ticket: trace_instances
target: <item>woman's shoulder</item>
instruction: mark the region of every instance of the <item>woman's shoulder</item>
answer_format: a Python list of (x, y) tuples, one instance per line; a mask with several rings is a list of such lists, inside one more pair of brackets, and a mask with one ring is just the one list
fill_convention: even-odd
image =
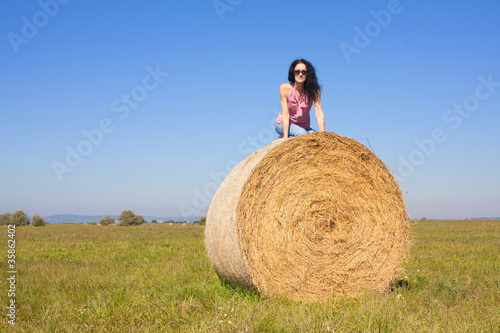
[(291, 83), (285, 83), (281, 84), (279, 89), (281, 94), (284, 94), (288, 96), (292, 90), (292, 88), (293, 88)]

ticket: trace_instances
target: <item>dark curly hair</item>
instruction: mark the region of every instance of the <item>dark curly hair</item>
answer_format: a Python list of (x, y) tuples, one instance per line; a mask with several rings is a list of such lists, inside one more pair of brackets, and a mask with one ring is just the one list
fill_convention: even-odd
[(315, 101), (316, 101), (320, 94), (321, 90), (315, 71), (315, 69), (311, 63), (304, 59), (298, 59), (293, 61), (289, 69), (288, 79), (290, 83), (295, 83), (295, 76), (294, 72), (296, 64), (302, 63), (306, 66), (307, 72), (306, 79), (304, 85), (304, 90), (308, 97)]

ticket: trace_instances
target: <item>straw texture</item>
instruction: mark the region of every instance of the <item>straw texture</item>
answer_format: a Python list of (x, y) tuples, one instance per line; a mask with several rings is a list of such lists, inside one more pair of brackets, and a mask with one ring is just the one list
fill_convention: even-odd
[(213, 266), (219, 275), (231, 284), (256, 289), (264, 296), (279, 296), (312, 302), (321, 301), (337, 296), (355, 296), (365, 291), (385, 291), (398, 272), (408, 248), (408, 224), (404, 201), (397, 183), (383, 162), (364, 146), (356, 140), (328, 132), (318, 132), (294, 138), (276, 141), (247, 157), (230, 172), (214, 196), (207, 215), (206, 234), (206, 247)]

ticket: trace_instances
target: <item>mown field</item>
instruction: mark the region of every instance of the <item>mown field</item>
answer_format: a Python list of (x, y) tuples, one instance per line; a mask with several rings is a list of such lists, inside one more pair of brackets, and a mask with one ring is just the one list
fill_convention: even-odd
[(35, 332), (500, 332), (500, 221), (426, 221), (411, 223), (413, 245), (400, 277), (403, 281), (386, 294), (368, 294), (356, 299), (336, 299), (324, 304), (309, 304), (284, 300), (264, 299), (255, 293), (231, 289), (223, 284), (212, 269), (204, 248), (204, 227), (197, 225), (159, 225), (150, 224), (134, 227), (75, 225), (48, 225), (44, 227), (16, 227), (16, 323), (14, 327), (8, 323), (7, 310), (9, 285), (7, 279), (7, 226), (0, 227), (2, 247), (0, 298), (2, 305), (0, 331)]

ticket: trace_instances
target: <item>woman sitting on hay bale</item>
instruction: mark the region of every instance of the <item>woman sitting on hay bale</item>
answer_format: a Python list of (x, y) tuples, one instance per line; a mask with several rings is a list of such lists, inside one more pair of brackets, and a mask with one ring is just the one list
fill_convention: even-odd
[(276, 120), (275, 128), (281, 139), (306, 134), (316, 131), (310, 127), (310, 119), (309, 112), (314, 101), (315, 113), (320, 131), (325, 131), (325, 124), (324, 115), (321, 105), (321, 89), (318, 83), (314, 67), (309, 62), (304, 59), (298, 59), (293, 62), (289, 69), (288, 79), (290, 83), (285, 83), (280, 85), (280, 95), (282, 110)]

